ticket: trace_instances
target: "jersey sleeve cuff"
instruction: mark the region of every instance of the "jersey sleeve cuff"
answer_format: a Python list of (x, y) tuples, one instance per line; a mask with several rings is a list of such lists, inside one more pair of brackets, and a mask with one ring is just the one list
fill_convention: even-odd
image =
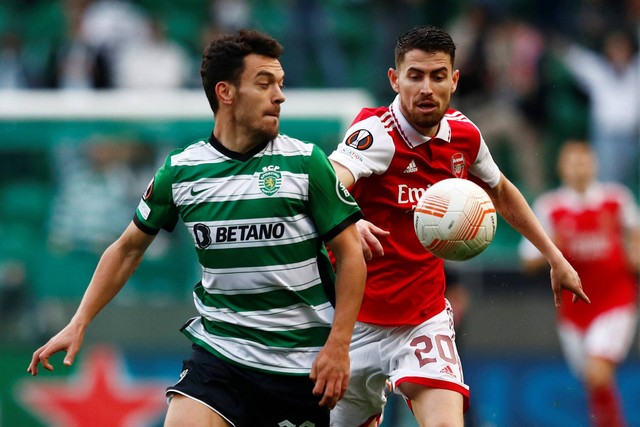
[(365, 217), (361, 211), (357, 211), (348, 217), (340, 223), (326, 233), (322, 238), (326, 242), (331, 240), (339, 234), (350, 225)]
[(147, 234), (152, 235), (157, 235), (159, 231), (160, 230), (154, 229), (152, 228), (143, 223), (138, 217), (136, 213), (134, 213), (133, 217), (133, 221), (136, 226), (142, 231)]

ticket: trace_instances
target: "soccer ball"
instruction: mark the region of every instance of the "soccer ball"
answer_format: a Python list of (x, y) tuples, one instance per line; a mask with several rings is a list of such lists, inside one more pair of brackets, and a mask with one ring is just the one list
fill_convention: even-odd
[(443, 259), (460, 261), (469, 259), (479, 254), (489, 246), (495, 235), (497, 224), (497, 220), (495, 208), (487, 193), (478, 185), (466, 179), (450, 178), (438, 182), (428, 188), (419, 199), (414, 212), (414, 229), (419, 240), (426, 249), (434, 255)]

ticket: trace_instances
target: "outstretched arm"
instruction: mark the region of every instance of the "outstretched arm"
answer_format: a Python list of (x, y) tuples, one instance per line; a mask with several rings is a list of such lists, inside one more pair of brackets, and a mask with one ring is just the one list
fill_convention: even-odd
[(52, 355), (61, 351), (65, 351), (66, 355), (63, 363), (67, 366), (71, 365), (82, 344), (85, 330), (91, 321), (121, 289), (133, 273), (139, 264), (146, 250), (155, 237), (142, 232), (135, 224), (131, 223), (118, 239), (105, 250), (76, 312), (68, 324), (45, 344), (34, 352), (27, 371), (34, 376), (38, 374), (38, 366), (41, 362), (45, 369), (52, 371), (53, 367), (48, 360)]
[(578, 298), (590, 304), (588, 296), (583, 291), (580, 279), (577, 273), (544, 230), (542, 226), (535, 216), (523, 195), (506, 177), (502, 176), (497, 186), (487, 191), (490, 196), (497, 210), (504, 219), (517, 231), (530, 241), (542, 254), (551, 267), (551, 285), (554, 296), (555, 306), (561, 306), (561, 293), (564, 288), (574, 294), (574, 303)]
[(366, 273), (366, 267), (360, 246), (357, 228), (352, 224), (326, 244), (336, 257), (336, 302), (334, 320), (330, 334), (325, 345), (316, 358), (313, 364), (310, 377), (316, 383), (312, 393), (323, 396), (319, 404), (333, 408), (346, 391), (350, 375), (350, 368), (349, 349), (354, 327), (363, 296)]

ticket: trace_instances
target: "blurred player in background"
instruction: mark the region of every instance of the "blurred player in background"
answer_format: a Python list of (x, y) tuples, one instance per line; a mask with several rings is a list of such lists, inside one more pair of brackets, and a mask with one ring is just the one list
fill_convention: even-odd
[[(594, 426), (618, 427), (626, 425), (615, 380), (616, 368), (627, 357), (637, 326), (637, 274), (640, 263), (640, 228), (638, 222), (638, 211), (632, 195), (627, 188), (617, 183), (604, 183), (597, 180), (597, 159), (588, 142), (572, 140), (566, 142), (559, 152), (557, 169), (562, 186), (539, 196), (534, 205), (534, 209), (545, 228), (579, 273), (585, 290), (594, 301), (588, 307), (563, 303), (558, 311), (558, 331), (563, 352), (571, 369), (583, 382), (587, 392), (590, 418)], [(520, 254), (526, 271), (535, 271), (545, 267), (544, 259), (532, 243), (522, 240), (520, 247)]]
[(605, 182), (618, 182), (639, 191), (637, 184), (640, 177), (638, 173), (640, 150), (640, 58), (634, 33), (622, 27), (606, 33), (603, 37), (601, 50), (591, 50), (577, 43), (567, 42), (561, 39), (555, 40), (553, 46), (566, 67), (589, 98), (590, 115), (589, 120), (589, 142), (593, 147), (598, 159), (599, 166), (598, 177)]
[(331, 414), (331, 425), (340, 427), (369, 426), (379, 422), (386, 400), (384, 389), (388, 378), (395, 392), (407, 399), (420, 426), (440, 425), (463, 426), (463, 411), (468, 405), (469, 389), (465, 383), (456, 347), (452, 310), (445, 296), (445, 274), (443, 262), (426, 251), (415, 235), (413, 224), (413, 209), (425, 188), (443, 179), (457, 177), (477, 180), (486, 188), (497, 210), (512, 226), (540, 249), (551, 266), (551, 284), (556, 304), (560, 303), (562, 289), (570, 290), (578, 298), (589, 301), (581, 287), (578, 275), (544, 231), (519, 190), (503, 175), (493, 160), (478, 128), (460, 112), (448, 108), (458, 83), (459, 71), (454, 68), (455, 44), (447, 33), (435, 27), (426, 26), (413, 29), (399, 37), (395, 52), (395, 69), (389, 69), (388, 76), (392, 89), (399, 94), (390, 106), (363, 109), (355, 119), (342, 142), (330, 156), (339, 178), (352, 192), (368, 220), (358, 223), (365, 255), (369, 260), (365, 294), (351, 346), (352, 372), (348, 391)]
[[(184, 365), (178, 382), (166, 390), (170, 400), (165, 426), (272, 426), (289, 424), (325, 426), (329, 424), (329, 411), (346, 390), (349, 376), (349, 346), (363, 291), (366, 268), (355, 222), (362, 217), (359, 208), (339, 182), (326, 156), (318, 147), (279, 134), (280, 105), (286, 100), (282, 91), (284, 74), (279, 59), (283, 47), (270, 37), (254, 31), (243, 31), (216, 39), (204, 51), (201, 72), (204, 89), (216, 120), (211, 137), (172, 152), (156, 174), (140, 202), (131, 223), (118, 240), (105, 251), (77, 311), (67, 326), (34, 353), (27, 371), (36, 376), (39, 364), (51, 371), (50, 356), (65, 350), (64, 364), (70, 366), (80, 348), (88, 324), (119, 291), (138, 266), (146, 250), (161, 229), (172, 230), (180, 218), (190, 231), (202, 270), (202, 279), (194, 288), (194, 302), (200, 314), (181, 329), (193, 343), (194, 351)], [(337, 273), (333, 271), (323, 240), (337, 258)]]

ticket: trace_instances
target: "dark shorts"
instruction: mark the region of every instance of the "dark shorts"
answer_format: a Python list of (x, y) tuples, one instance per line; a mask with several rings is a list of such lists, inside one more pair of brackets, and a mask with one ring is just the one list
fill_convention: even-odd
[(195, 345), (191, 357), (183, 362), (183, 369), (177, 384), (167, 388), (167, 396), (178, 393), (192, 398), (208, 406), (236, 427), (251, 427), (262, 426), (276, 427), (284, 425), (325, 427), (329, 425), (329, 409), (319, 406), (320, 397), (312, 395), (313, 383), (308, 376), (294, 376), (271, 374), (245, 368), (226, 362), (199, 346)]

